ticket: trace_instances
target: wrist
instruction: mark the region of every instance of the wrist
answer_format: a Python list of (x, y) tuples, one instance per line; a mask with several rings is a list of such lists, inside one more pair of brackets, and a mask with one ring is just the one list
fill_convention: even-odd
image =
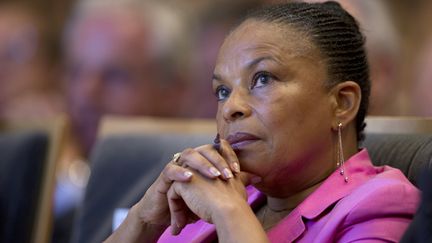
[(131, 221), (137, 230), (146, 231), (150, 229), (154, 230), (161, 231), (161, 233), (170, 225), (168, 224), (163, 224), (157, 221), (161, 221), (162, 220), (157, 220), (150, 216), (148, 215), (147, 210), (143, 210), (139, 207), (138, 203), (131, 208), (129, 213), (127, 217), (130, 217), (130, 223)]
[(227, 221), (232, 220), (234, 215), (240, 215), (244, 216), (248, 215), (252, 213), (253, 215), (253, 212), (250, 207), (245, 200), (240, 200), (236, 202), (231, 201), (222, 203), (219, 203), (218, 207), (213, 212), (212, 216), (212, 220), (215, 225), (222, 224)]
[(215, 224), (220, 243), (221, 242), (268, 242), (267, 236), (261, 224), (256, 217), (253, 211), (250, 207), (245, 200), (240, 202), (221, 205), (215, 212), (212, 218), (214, 224)]
[(134, 205), (130, 210), (125, 220), (113, 234), (108, 238), (106, 242), (157, 242), (158, 239), (167, 227), (164, 225), (151, 224), (153, 223), (146, 221), (146, 217), (141, 217), (144, 216), (140, 214), (140, 211), (137, 205)]

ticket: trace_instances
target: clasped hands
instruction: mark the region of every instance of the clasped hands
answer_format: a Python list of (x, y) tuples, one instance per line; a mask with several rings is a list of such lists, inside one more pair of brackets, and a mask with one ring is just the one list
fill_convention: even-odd
[(140, 201), (134, 207), (143, 224), (151, 225), (165, 228), (171, 225), (171, 233), (177, 236), (188, 223), (201, 219), (217, 225), (223, 215), (237, 207), (247, 207), (247, 197), (245, 186), (252, 182), (256, 182), (261, 179), (245, 172), (241, 172), (238, 159), (230, 144), (222, 138), (217, 146), (210, 144), (184, 150), (181, 154), (176, 154), (171, 162), (167, 164), (165, 168)]

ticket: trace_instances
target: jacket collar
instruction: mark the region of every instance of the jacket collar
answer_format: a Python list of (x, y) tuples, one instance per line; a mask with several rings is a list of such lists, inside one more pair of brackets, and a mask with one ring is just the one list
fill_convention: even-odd
[[(272, 229), (268, 233), (270, 239), (279, 242), (292, 242), (302, 234), (306, 228), (304, 220), (311, 220), (321, 215), (324, 211), (349, 194), (356, 188), (368, 180), (372, 176), (376, 174), (376, 170), (372, 166), (367, 150), (363, 149), (345, 162), (345, 172), (348, 177), (348, 182), (345, 182), (343, 177), (340, 173), (339, 169), (335, 170), (322, 184), (286, 217)], [(290, 230), (287, 233), (287, 225)]]

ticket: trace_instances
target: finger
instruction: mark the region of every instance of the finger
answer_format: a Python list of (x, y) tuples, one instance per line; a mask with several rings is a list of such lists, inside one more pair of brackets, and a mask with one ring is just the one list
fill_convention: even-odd
[(228, 163), (230, 167), (235, 173), (239, 173), (240, 171), (240, 164), (238, 159), (237, 156), (229, 143), (224, 139), (220, 139), (220, 147), (219, 151), (220, 153), (225, 159)]
[(165, 168), (162, 172), (163, 180), (168, 183), (170, 183), (173, 181), (185, 182), (190, 181), (191, 178), (193, 174), (191, 170), (188, 169), (181, 166), (176, 165), (172, 163), (168, 163), (165, 167)]
[(253, 174), (241, 171), (238, 175), (244, 186), (252, 185), (256, 184), (262, 181), (262, 178)]
[(220, 176), (221, 172), (205, 157), (199, 152), (197, 150), (193, 149), (187, 149), (182, 152), (182, 153), (180, 160), (183, 165), (186, 166), (190, 167), (200, 172), (202, 175), (212, 179)]
[(178, 166), (171, 163), (168, 163), (160, 175), (157, 181), (161, 182), (157, 184), (157, 191), (161, 193), (166, 194), (169, 189), (170, 188), (173, 181), (186, 182), (190, 181), (191, 177), (192, 179), (193, 174), (189, 169)]
[(187, 223), (188, 221), (187, 215), (187, 211), (188, 209), (186, 205), (179, 194), (175, 191), (175, 187), (173, 186), (172, 185), (167, 193), (168, 203), (170, 212), (171, 220), (171, 233), (174, 235), (178, 235)]
[(180, 234), (180, 233), (182, 229), (180, 229), (177, 225), (173, 224), (171, 224), (171, 233), (172, 235), (176, 235)]
[(229, 179), (233, 177), (232, 171), (231, 171), (230, 167), (227, 162), (218, 151), (214, 149), (213, 145), (203, 145), (205, 146), (198, 147), (196, 150), (210, 162), (220, 171), (221, 171), (224, 179)]

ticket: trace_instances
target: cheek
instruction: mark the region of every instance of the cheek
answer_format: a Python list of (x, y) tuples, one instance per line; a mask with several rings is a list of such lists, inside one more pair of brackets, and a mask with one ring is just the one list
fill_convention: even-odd
[(291, 89), (284, 92), (280, 92), (269, 94), (265, 94), (259, 97), (257, 104), (255, 106), (255, 110), (258, 117), (272, 135), (287, 135), (294, 129), (301, 125), (305, 115), (306, 102), (298, 90), (294, 89)]
[(222, 105), (219, 103), (218, 103), (216, 116), (217, 132), (221, 135), (225, 135), (227, 132), (227, 125), (224, 119), (222, 111)]
[(278, 94), (273, 96), (265, 102), (265, 106), (258, 106), (257, 111), (262, 123), (265, 125), (269, 135), (269, 143), (271, 147), (272, 156), (275, 161), (284, 160), (288, 158), (293, 158), (301, 156), (302, 151), (306, 151), (310, 145), (326, 136), (331, 130), (330, 122), (325, 121), (331, 121), (330, 113), (330, 107), (325, 95), (321, 93), (314, 93), (307, 91), (302, 92), (299, 88), (296, 92), (287, 92)]

